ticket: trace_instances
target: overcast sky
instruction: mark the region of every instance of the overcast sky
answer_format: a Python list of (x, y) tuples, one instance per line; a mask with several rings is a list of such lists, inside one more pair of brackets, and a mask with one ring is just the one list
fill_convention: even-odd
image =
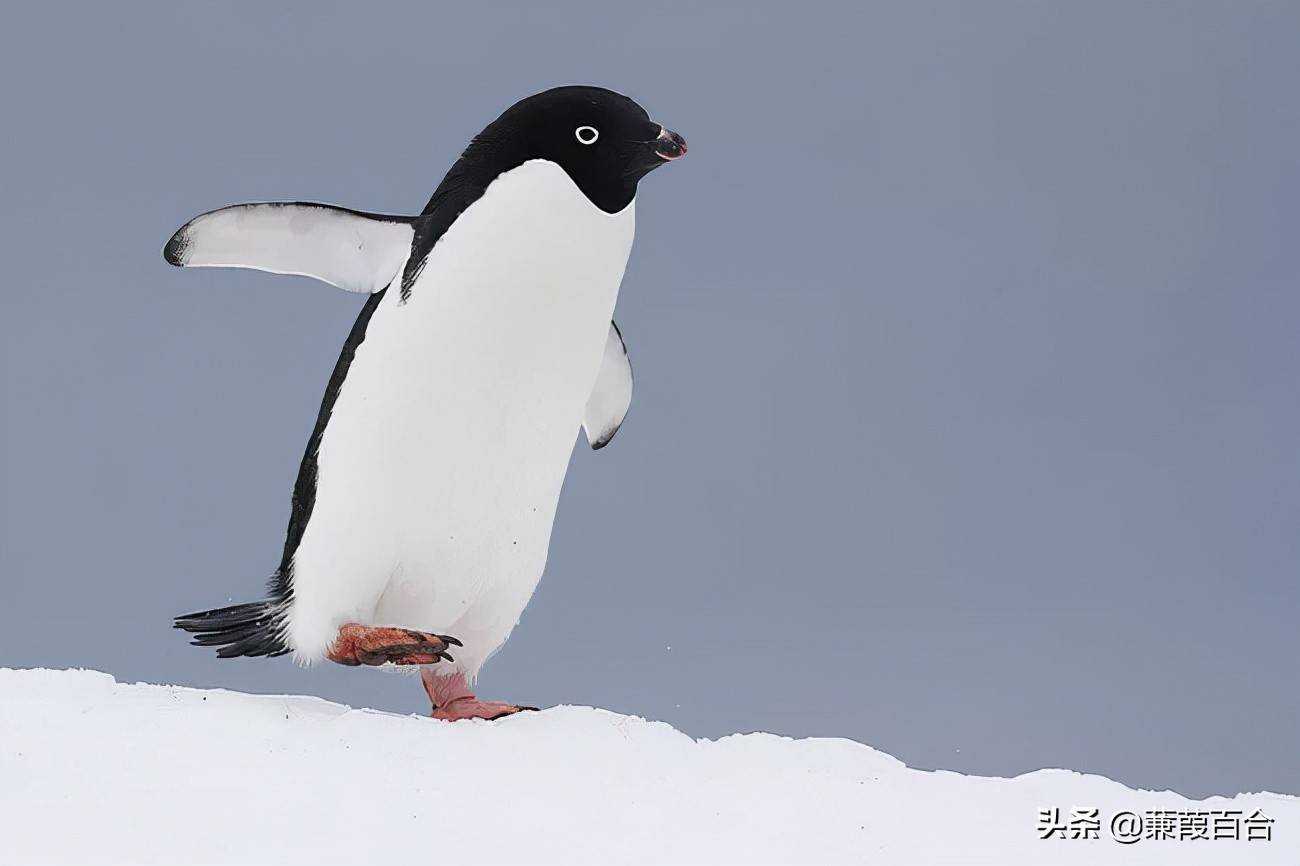
[(545, 577), (515, 636), (483, 672), (481, 694), (529, 704), (587, 703), (664, 720), (700, 737), (752, 730), (856, 738), (918, 766), (1006, 775), (1058, 765), (1193, 795), (1263, 789), (1300, 793), (1300, 589), (1300, 242), (1300, 5), (1253, 3), (846, 3), (818, 13), (805, 4), (533, 3), (509, 13), (480, 4), (27, 4), (8, 10), (0, 42), (0, 243), (6, 275), (0, 294), (0, 665), (97, 667), (124, 679), (320, 695), (358, 705), (427, 713), (414, 680), (330, 665), (303, 672), (284, 659), (220, 661), (169, 628), (172, 614), (258, 598), (282, 546), (292, 482), (329, 373), (362, 299), (305, 280), (231, 271), (174, 271), (159, 256), (172, 230), (197, 212), (248, 199), (315, 199), (374, 211), (417, 212), (470, 136), (517, 98), (559, 83), (596, 83), (628, 93), (690, 142), (690, 157), (642, 184), (636, 242), (617, 313), (638, 375), (632, 413), (610, 449), (574, 454)]

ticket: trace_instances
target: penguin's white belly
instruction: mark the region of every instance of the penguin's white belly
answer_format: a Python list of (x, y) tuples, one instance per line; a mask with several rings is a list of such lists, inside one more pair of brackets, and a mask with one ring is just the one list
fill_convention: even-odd
[(454, 666), (472, 676), (511, 631), (542, 575), (558, 498), (583, 411), (595, 378), (634, 233), (634, 203), (613, 216), (595, 208), (556, 164), (536, 160), (500, 176), (437, 242), (405, 303), (396, 280), (375, 310), (342, 385), (320, 443), (315, 503), (293, 562), (293, 602), (286, 619), (289, 642), (299, 660), (319, 659), (344, 622), (401, 626), (457, 636), (463, 643)]

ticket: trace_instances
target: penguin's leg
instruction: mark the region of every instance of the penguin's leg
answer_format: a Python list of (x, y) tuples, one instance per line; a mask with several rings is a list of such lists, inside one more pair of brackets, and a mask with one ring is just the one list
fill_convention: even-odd
[(453, 721), (464, 719), (494, 719), (524, 711), (534, 711), (535, 707), (521, 706), (503, 702), (478, 700), (469, 686), (465, 675), (460, 672), (441, 673), (431, 666), (421, 668), (422, 683), (433, 705), (432, 718)]
[(455, 661), (447, 652), (450, 646), (461, 646), (461, 642), (454, 637), (432, 634), (403, 628), (366, 626), (350, 622), (340, 627), (338, 634), (326, 652), (326, 658), (338, 663), (351, 666), (363, 665), (379, 665), (388, 662), (399, 665), (429, 665), (444, 661)]

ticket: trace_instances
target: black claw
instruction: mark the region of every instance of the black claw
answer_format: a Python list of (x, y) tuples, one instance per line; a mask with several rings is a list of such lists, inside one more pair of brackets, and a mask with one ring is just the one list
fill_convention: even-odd
[(463, 647), (463, 643), (454, 637), (443, 635), (437, 636), (446, 643), (452, 645), (459, 647)]
[(453, 662), (456, 660), (448, 652), (442, 652), (437, 655), (443, 660), (449, 662)]

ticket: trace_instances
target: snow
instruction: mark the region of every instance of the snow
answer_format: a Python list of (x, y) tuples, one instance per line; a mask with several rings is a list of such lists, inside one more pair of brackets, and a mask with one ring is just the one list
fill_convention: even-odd
[[(497, 721), (450, 723), (346, 707), (310, 697), (266, 696), (120, 682), (98, 671), (0, 670), (0, 864), (371, 864), (393, 856), (407, 863), (923, 864), (986, 863), (1300, 864), (1300, 797), (1261, 793), (1193, 802), (1174, 793), (1133, 790), (1099, 776), (1047, 769), (1008, 779), (915, 770), (872, 748), (844, 739), (791, 739), (765, 734), (734, 735), (715, 741), (693, 739), (664, 724), (585, 707), (563, 706)], [(1260, 809), (1273, 820), (1271, 841), (1142, 840), (1126, 846), (1109, 837), (1110, 814), (1154, 810)], [(1103, 821), (1099, 840), (1038, 839), (1038, 809), (1058, 806), (1066, 817), (1074, 806), (1099, 807)]]

